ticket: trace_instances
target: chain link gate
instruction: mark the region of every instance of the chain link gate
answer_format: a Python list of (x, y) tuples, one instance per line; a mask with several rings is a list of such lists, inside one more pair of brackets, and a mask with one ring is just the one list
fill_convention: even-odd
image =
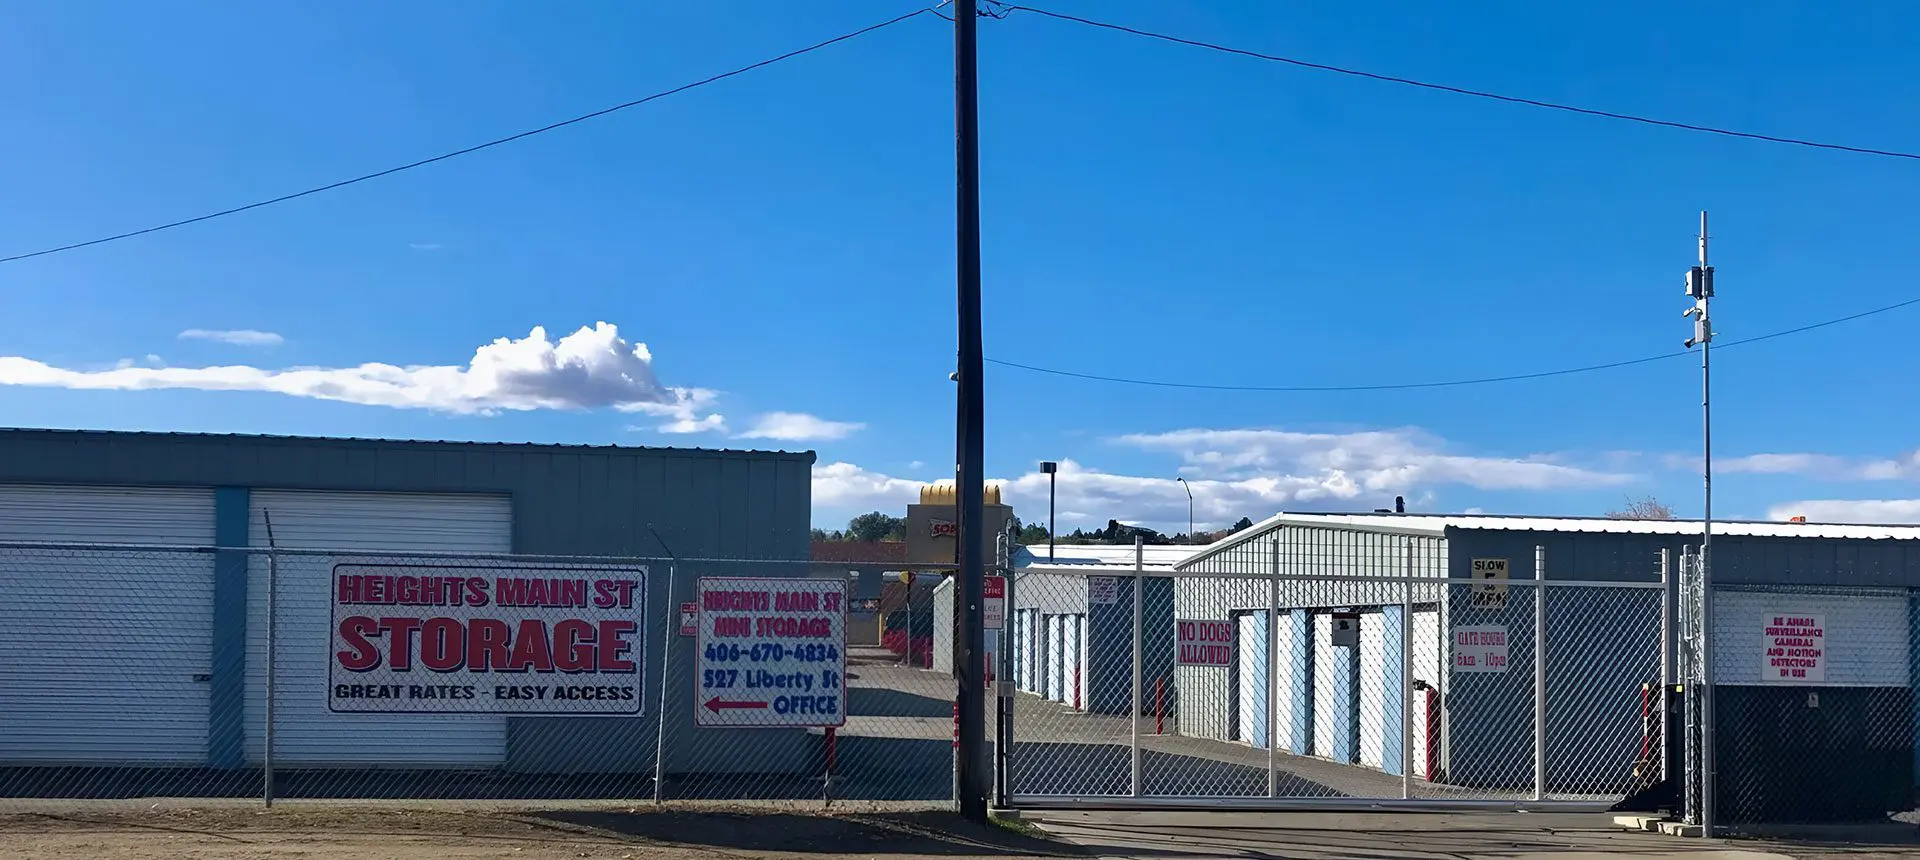
[(1650, 748), (1666, 749), (1658, 721), (1647, 720), (1647, 694), (1666, 683), (1668, 587), (1652, 566), (1621, 572), (1621, 581), (1556, 579), (1543, 549), (1531, 561), (1542, 578), (1449, 577), (1445, 538), (1332, 527), (1287, 527), (1259, 541), (1258, 571), (1151, 568), (1141, 560), (1131, 570), (1038, 563), (1013, 571), (1002, 649), (1002, 708), (1008, 719), (999, 777), (1004, 803), (1025, 808), (1074, 807), (1607, 809), (1643, 785)]

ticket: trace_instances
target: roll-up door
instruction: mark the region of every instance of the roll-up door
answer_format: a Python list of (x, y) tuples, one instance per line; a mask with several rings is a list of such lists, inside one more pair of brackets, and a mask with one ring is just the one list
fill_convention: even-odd
[(1332, 616), (1326, 613), (1318, 613), (1312, 616), (1313, 678), (1314, 732), (1312, 753), (1317, 756), (1330, 757), (1334, 755), (1336, 736), (1342, 724), (1339, 711), (1347, 705), (1336, 696), (1336, 678), (1338, 663), (1344, 658), (1332, 644)]
[(1047, 641), (1046, 654), (1047, 663), (1046, 682), (1046, 698), (1055, 702), (1064, 701), (1066, 660), (1064, 654), (1065, 641), (1064, 628), (1065, 617), (1060, 615), (1046, 615), (1045, 620)]
[(1358, 713), (1361, 763), (1373, 767), (1384, 767), (1385, 732), (1388, 722), (1394, 722), (1393, 731), (1405, 731), (1398, 719), (1392, 719), (1400, 710), (1387, 708), (1386, 695), (1403, 695), (1399, 689), (1388, 691), (1386, 665), (1386, 633), (1383, 615), (1378, 609), (1362, 613), (1360, 621), (1360, 660), (1359, 679), (1360, 704)]
[(1270, 650), (1266, 631), (1268, 616), (1266, 612), (1252, 612), (1236, 615), (1236, 658), (1234, 666), (1237, 715), (1234, 740), (1246, 742), (1256, 747), (1265, 747), (1270, 733), (1266, 729)]
[[(257, 490), (251, 494), (251, 539), (255, 546), (266, 546), (269, 513), (277, 546), (292, 549), (279, 555), (276, 588), (278, 645), (276, 651), (275, 762), (289, 766), (373, 765), (423, 767), (490, 767), (505, 762), (507, 717), (495, 715), (437, 714), (355, 714), (330, 712), (327, 703), (332, 617), (330, 586), (333, 564), (345, 560), (407, 564), (407, 553), (504, 553), (511, 550), (511, 499), (505, 495), (364, 493)], [(265, 693), (266, 557), (255, 555), (250, 566), (248, 681), (255, 702)], [(250, 760), (259, 761), (264, 724), (263, 708), (248, 708), (247, 743)], [(418, 559), (419, 564), (462, 564), (458, 559)]]
[[(207, 760), (214, 560), (211, 553), (91, 549), (0, 549), (0, 764), (202, 765)], [(212, 490), (0, 485), (0, 541), (207, 547), (215, 540)]]

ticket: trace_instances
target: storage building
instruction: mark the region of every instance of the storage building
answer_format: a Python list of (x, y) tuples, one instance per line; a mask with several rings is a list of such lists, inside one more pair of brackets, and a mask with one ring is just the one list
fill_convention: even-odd
[[(262, 763), (266, 726), (268, 632), (274, 630), (274, 761), (284, 769), (652, 775), (663, 636), (700, 575), (807, 576), (812, 454), (606, 447), (29, 430), (0, 430), (0, 789), (0, 794), (57, 792), (49, 774), (68, 768), (164, 768), (172, 795), (239, 790), (230, 775)], [(342, 713), (329, 685), (334, 570), (345, 562), (458, 565), (501, 563), (500, 554), (608, 557), (597, 562), (645, 577), (634, 629), (612, 661), (639, 665), (639, 701), (604, 716), (517, 716), (510, 713)], [(695, 730), (690, 647), (682, 645), (667, 669), (666, 769), (671, 773), (778, 772), (803, 768), (816, 746), (802, 731)], [(279, 557), (271, 599), (264, 546), (296, 549)], [(88, 784), (136, 792), (136, 781), (95, 779)]]
[[(1662, 580), (1662, 551), (1674, 583), (1682, 556), (1701, 541), (1699, 522), (1388, 514), (1280, 514), (1175, 564), (1174, 621), (1225, 621), (1236, 641), (1227, 665), (1178, 667), (1179, 731), (1188, 736), (1238, 742), (1395, 773), (1411, 762), (1415, 778), (1440, 786), (1524, 793), (1536, 787), (1535, 714), (1544, 713), (1546, 794), (1571, 798), (1618, 796), (1628, 790), (1648, 733), (1644, 688), (1676, 675), (1682, 597)], [(1801, 743), (1824, 751), (1796, 761), (1835, 768), (1834, 785), (1871, 781), (1902, 800), (1916, 782), (1913, 680), (1920, 677), (1920, 527), (1731, 522), (1714, 524), (1713, 658), (1724, 769), (1765, 761), (1729, 744), (1752, 744), (1757, 726), (1780, 724), (1783, 712), (1824, 709)]]

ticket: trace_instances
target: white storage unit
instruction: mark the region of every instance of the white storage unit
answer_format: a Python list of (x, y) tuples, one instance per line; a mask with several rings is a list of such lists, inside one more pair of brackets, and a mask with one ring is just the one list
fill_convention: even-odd
[[(1371, 610), (1360, 615), (1360, 669), (1356, 681), (1359, 686), (1359, 753), (1361, 763), (1375, 768), (1384, 767), (1384, 740), (1386, 731), (1403, 731), (1397, 720), (1389, 730), (1388, 721), (1386, 671), (1386, 633), (1383, 612)], [(1394, 690), (1390, 695), (1399, 696), (1402, 691)]]
[(1234, 667), (1236, 690), (1236, 720), (1233, 740), (1254, 743), (1260, 736), (1258, 726), (1265, 718), (1265, 703), (1267, 679), (1264, 669), (1267, 663), (1267, 644), (1263, 635), (1263, 616), (1255, 613), (1242, 613), (1235, 616), (1235, 634), (1236, 660)]
[[(506, 553), (512, 549), (512, 500), (505, 495), (361, 493), (255, 490), (251, 495), (250, 539), (256, 547), (268, 546), (267, 514), (271, 514), (274, 536), (281, 548), (331, 550), (320, 554), (281, 553), (275, 590), (277, 613), (275, 763), (283, 766), (493, 767), (503, 763), (506, 755), (506, 717), (499, 715), (400, 715), (332, 713), (327, 707), (331, 640), (331, 573), (336, 562), (353, 560), (405, 564), (404, 557), (360, 555), (384, 551)], [(255, 706), (264, 697), (267, 631), (267, 566), (265, 554), (252, 557), (249, 572), (246, 753), (250, 762), (261, 761), (265, 708)], [(459, 564), (457, 560), (431, 559), (420, 564)]]
[[(0, 765), (202, 765), (207, 759), (210, 683), (199, 679), (210, 674), (214, 558), (208, 553), (21, 550), (0, 550), (7, 557), (6, 576), (0, 580)], [(209, 546), (215, 540), (212, 490), (0, 485), (0, 541)]]
[(1064, 631), (1065, 641), (1063, 651), (1066, 659), (1063, 675), (1063, 703), (1078, 708), (1083, 700), (1081, 696), (1082, 672), (1084, 656), (1083, 640), (1084, 616), (1071, 615), (1064, 618)]
[[(1429, 686), (1437, 686), (1441, 652), (1439, 614), (1437, 610), (1415, 610), (1411, 627), (1413, 642), (1412, 669), (1414, 679), (1425, 682)], [(1431, 778), (1433, 774), (1428, 772), (1429, 745), (1436, 742), (1438, 738), (1429, 738), (1434, 726), (1427, 709), (1430, 693), (1425, 690), (1415, 689), (1410, 707), (1413, 723), (1412, 751), (1416, 777)]]
[(1306, 697), (1310, 695), (1310, 689), (1306, 686), (1308, 679), (1300, 679), (1296, 663), (1305, 656), (1301, 653), (1306, 646), (1297, 642), (1295, 635), (1295, 619), (1291, 612), (1283, 611), (1274, 618), (1274, 633), (1278, 638), (1275, 703), (1274, 707), (1276, 724), (1271, 737), (1281, 750), (1290, 750), (1293, 739), (1293, 729), (1299, 712), (1307, 706)]
[(1336, 701), (1334, 684), (1336, 660), (1343, 658), (1339, 650), (1332, 645), (1332, 616), (1326, 613), (1316, 613), (1312, 617), (1314, 707), (1312, 755), (1330, 758), (1334, 753), (1337, 711), (1346, 704)]
[(1046, 676), (1046, 698), (1055, 702), (1063, 701), (1065, 689), (1064, 628), (1065, 615), (1045, 615), (1045, 621), (1047, 641), (1046, 652), (1047, 667)]

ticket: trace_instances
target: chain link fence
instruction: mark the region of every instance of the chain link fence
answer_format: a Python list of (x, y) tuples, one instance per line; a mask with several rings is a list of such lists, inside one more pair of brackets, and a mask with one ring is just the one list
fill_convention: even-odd
[(238, 798), (889, 801), (936, 806), (951, 804), (955, 683), (932, 642), (941, 570), (922, 570), (916, 580), (869, 566), (732, 559), (584, 558), (252, 548), (0, 545), (0, 784), (0, 808), (36, 799)]
[(1374, 535), (1349, 541), (1283, 533), (1252, 576), (1238, 571), (1030, 569), (1018, 576), (1012, 637), (1018, 701), (1010, 768), (1015, 805), (1372, 805), (1608, 806), (1634, 790), (1650, 743), (1644, 690), (1661, 686), (1664, 588), (1651, 564), (1633, 581), (1508, 580), (1448, 577), (1444, 542), (1436, 538)]

